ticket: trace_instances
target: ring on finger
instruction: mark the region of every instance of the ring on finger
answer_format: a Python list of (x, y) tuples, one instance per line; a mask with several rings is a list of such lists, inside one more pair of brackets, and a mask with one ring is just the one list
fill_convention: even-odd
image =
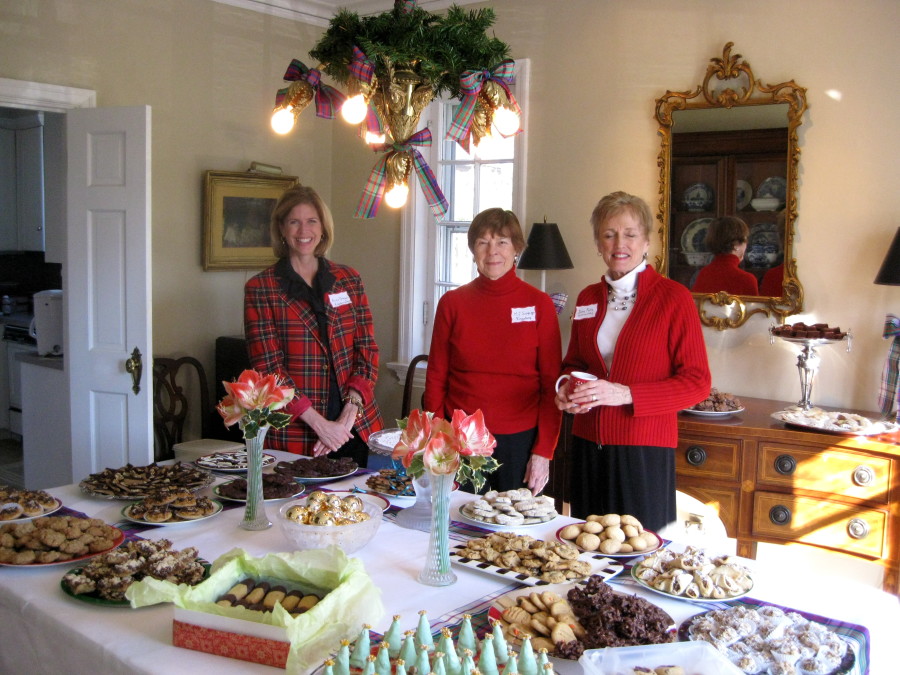
[(596, 403), (597, 399), (596, 395), (592, 395), (591, 401)]

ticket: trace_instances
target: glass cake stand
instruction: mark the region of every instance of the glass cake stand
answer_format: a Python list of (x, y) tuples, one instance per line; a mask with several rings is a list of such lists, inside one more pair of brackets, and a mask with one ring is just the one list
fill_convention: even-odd
[(800, 345), (801, 349), (797, 359), (797, 366), (800, 378), (801, 398), (797, 405), (806, 412), (812, 408), (811, 397), (814, 379), (820, 364), (820, 358), (815, 349), (822, 345), (832, 345), (842, 342), (847, 342), (846, 351), (850, 353), (852, 346), (852, 336), (850, 330), (846, 332), (845, 336), (839, 339), (819, 338), (806, 338), (779, 336), (772, 332), (775, 326), (769, 328), (770, 336), (770, 343), (774, 344), (776, 337), (787, 342)]

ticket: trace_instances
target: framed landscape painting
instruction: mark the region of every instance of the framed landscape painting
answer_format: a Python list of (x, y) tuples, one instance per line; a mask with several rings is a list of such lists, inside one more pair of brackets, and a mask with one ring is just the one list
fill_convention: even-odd
[(251, 173), (215, 171), (210, 170), (204, 173), (203, 225), (203, 266), (204, 270), (217, 269), (261, 269), (275, 262), (269, 235), (270, 216), (281, 194), (287, 189), (299, 183), (298, 178), (293, 176), (269, 175)]

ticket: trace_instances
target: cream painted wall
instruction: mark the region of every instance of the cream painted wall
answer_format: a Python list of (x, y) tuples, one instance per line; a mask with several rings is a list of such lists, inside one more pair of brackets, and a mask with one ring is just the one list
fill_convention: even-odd
[[(519, 216), (525, 224), (547, 218), (560, 224), (576, 269), (548, 275), (548, 290), (563, 288), (573, 296), (603, 272), (592, 246), (587, 220), (595, 201), (611, 190), (623, 189), (645, 196), (656, 209), (658, 140), (653, 116), (654, 100), (669, 88), (686, 89), (701, 81), (707, 63), (729, 40), (767, 83), (793, 78), (808, 89), (810, 109), (801, 133), (800, 213), (796, 249), (800, 277), (806, 288), (806, 314), (798, 316), (854, 329), (853, 352), (825, 348), (813, 400), (825, 404), (872, 409), (887, 345), (880, 337), (885, 312), (900, 311), (900, 289), (872, 285), (875, 270), (900, 221), (894, 185), (900, 139), (894, 121), (898, 104), (896, 25), (900, 25), (900, 5), (892, 0), (757, 0), (751, 3), (724, 3), (713, 0), (565, 0), (496, 0), (496, 34), (511, 45), (513, 56), (532, 58), (527, 211)], [(375, 155), (360, 145), (351, 129), (316, 118), (309, 109), (290, 138), (277, 138), (266, 126), (274, 94), (290, 58), (305, 60), (321, 29), (202, 0), (0, 0), (0, 77), (96, 89), (100, 106), (149, 104), (153, 109), (153, 312), (155, 351), (160, 354), (196, 353), (212, 371), (214, 337), (241, 332), (241, 288), (252, 272), (201, 270), (201, 175), (205, 169), (243, 170), (254, 160), (279, 165), (320, 190), (334, 210), (337, 233), (331, 258), (360, 269), (369, 292), (383, 364), (397, 356), (400, 219), (387, 209), (373, 222), (351, 218)], [(705, 332), (716, 386), (738, 394), (795, 400), (800, 397), (793, 346), (768, 344), (766, 320), (754, 318), (741, 330)], [(388, 423), (399, 414), (400, 391), (391, 372), (382, 366), (378, 392)], [(840, 103), (824, 95), (829, 88), (844, 92)]]

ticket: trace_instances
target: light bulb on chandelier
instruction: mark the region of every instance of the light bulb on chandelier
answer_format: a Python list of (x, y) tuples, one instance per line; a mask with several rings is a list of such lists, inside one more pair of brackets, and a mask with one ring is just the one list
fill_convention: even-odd
[(365, 143), (372, 145), (377, 145), (384, 144), (386, 140), (386, 135), (382, 133), (383, 134), (378, 134), (367, 130), (365, 134)]
[(405, 183), (397, 183), (390, 188), (385, 194), (385, 201), (390, 208), (399, 208), (405, 205), (408, 197), (409, 189), (408, 185)]
[(351, 124), (359, 124), (365, 119), (367, 111), (367, 104), (362, 94), (358, 94), (347, 99), (340, 110), (345, 121)]
[(500, 134), (507, 137), (513, 135), (519, 130), (520, 124), (519, 115), (512, 109), (504, 107), (500, 107), (495, 110), (493, 121), (495, 127)]
[(294, 116), (292, 110), (285, 108), (280, 108), (272, 114), (271, 123), (272, 128), (276, 133), (284, 135), (292, 130), (294, 123)]

